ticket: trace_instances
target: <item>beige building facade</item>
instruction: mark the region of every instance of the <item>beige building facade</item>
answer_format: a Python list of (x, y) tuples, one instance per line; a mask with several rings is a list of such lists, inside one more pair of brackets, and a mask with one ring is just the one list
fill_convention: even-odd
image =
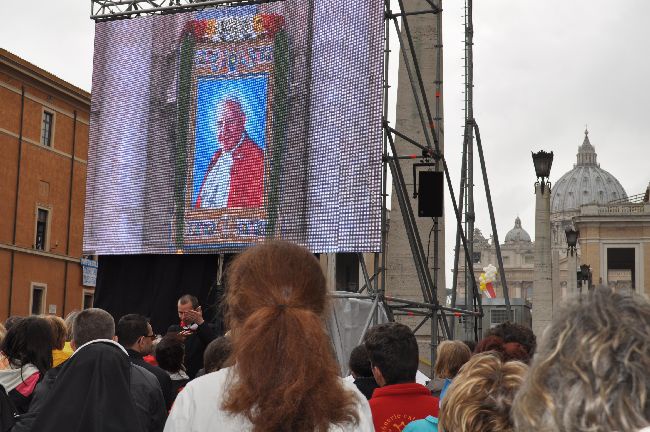
[[(529, 234), (522, 226), (520, 218), (516, 217), (513, 228), (505, 235), (504, 243), (500, 245), (510, 298), (519, 298), (529, 302), (532, 301), (532, 295), (534, 263), (534, 245)], [(496, 248), (492, 240), (487, 240), (479, 229), (475, 229), (474, 236), (474, 256), (473, 265), (475, 278), (477, 282), (484, 268), (491, 264), (498, 268)], [(465, 288), (465, 277), (458, 276), (458, 291), (457, 298), (463, 303)], [(464, 250), (461, 248), (459, 252), (459, 275), (464, 275), (466, 266)], [(498, 277), (494, 284), (497, 298), (504, 297), (501, 281)]]
[(12, 315), (23, 315), (51, 313), (63, 316), (68, 312), (92, 304), (94, 292), (92, 287), (83, 287), (81, 263), (86, 171), (89, 134), (90, 94), (7, 51), (0, 49), (0, 177), (0, 302), (0, 320)]
[(640, 202), (615, 203), (602, 205), (592, 205), (582, 206), (579, 214), (573, 220), (580, 233), (579, 243), (581, 252), (578, 263), (590, 265), (593, 285), (607, 285), (615, 289), (631, 289), (646, 295), (650, 294), (650, 204), (647, 197)]

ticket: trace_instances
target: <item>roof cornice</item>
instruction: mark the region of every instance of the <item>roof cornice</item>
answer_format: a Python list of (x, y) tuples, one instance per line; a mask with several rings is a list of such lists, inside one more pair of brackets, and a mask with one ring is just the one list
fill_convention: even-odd
[(84, 90), (69, 83), (49, 72), (4, 49), (0, 48), (0, 64), (16, 71), (38, 82), (50, 87), (54, 88), (69, 97), (84, 105), (90, 106), (90, 102), (91, 94)]

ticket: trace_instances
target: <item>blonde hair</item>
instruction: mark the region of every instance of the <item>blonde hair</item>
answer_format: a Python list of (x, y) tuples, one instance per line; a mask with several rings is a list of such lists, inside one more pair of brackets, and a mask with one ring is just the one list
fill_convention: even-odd
[(507, 432), (513, 430), (513, 424), (511, 420), (510, 413), (512, 402), (516, 393), (523, 381), (528, 369), (527, 365), (518, 361), (503, 362), (498, 356), (488, 353), (475, 355), (463, 366), (451, 385), (442, 403), (439, 420), (441, 430), (456, 432)]
[(471, 352), (466, 344), (460, 341), (451, 340), (453, 341), (446, 340), (438, 345), (436, 353), (436, 360), (434, 366), (434, 373), (437, 378), (447, 378), (451, 379), (457, 375), (460, 369), (471, 357)]
[(66, 326), (66, 342), (68, 342), (72, 341), (73, 333), (73, 328), (74, 322), (77, 316), (80, 312), (78, 311), (71, 311), (66, 317), (64, 321)]
[(648, 425), (650, 418), (650, 372), (650, 302), (632, 293), (614, 293), (607, 288), (598, 288), (581, 299), (575, 299), (559, 313), (545, 332), (531, 367), (531, 371), (515, 400), (513, 411), (513, 417), (518, 430), (555, 431), (636, 430)]
[(7, 333), (7, 331), (5, 327), (1, 322), (0, 325), (0, 344), (6, 335)]
[(52, 328), (53, 342), (53, 348), (59, 350), (63, 349), (64, 345), (66, 341), (67, 329), (65, 321), (61, 317), (54, 315), (45, 315), (44, 317), (48, 322)]

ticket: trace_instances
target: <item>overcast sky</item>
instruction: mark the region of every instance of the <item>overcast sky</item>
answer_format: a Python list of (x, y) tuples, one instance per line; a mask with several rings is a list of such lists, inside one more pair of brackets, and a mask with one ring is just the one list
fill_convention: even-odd
[[(541, 2), (517, 0), (475, 1), (474, 11), (475, 117), (481, 130), (499, 233), (502, 241), (518, 214), (526, 230), (534, 237), (534, 172), (530, 152), (542, 149), (555, 151), (551, 180), (555, 181), (573, 166), (577, 149), (584, 137), (585, 123), (589, 127), (591, 143), (595, 146), (601, 166), (617, 177), (629, 195), (644, 192), (650, 179), (647, 136), (647, 101), (650, 94), (650, 62), (648, 56), (650, 1), (644, 0), (554, 0)], [(0, 46), (86, 90), (90, 90), (94, 26), (90, 18), (90, 2), (75, 0), (23, 0), (3, 7), (0, 16)], [(463, 117), (463, 0), (443, 0), (445, 152), (455, 189), (459, 184)], [(488, 236), (491, 231), (477, 159), (476, 170), (476, 225)], [(454, 237), (452, 205), (448, 201), (447, 269), (451, 261)]]
[[(648, 129), (648, 100), (650, 96), (650, 61), (647, 57), (650, 28), (646, 22), (650, 12), (650, 2), (643, 0), (623, 0), (616, 2), (597, 0), (556, 0), (550, 1), (491, 0), (474, 2), (475, 117), (480, 128), (495, 211), (499, 237), (501, 242), (519, 214), (525, 229), (534, 237), (534, 170), (530, 152), (542, 149), (555, 152), (550, 181), (555, 182), (575, 165), (577, 149), (584, 139), (584, 128), (588, 125), (590, 142), (595, 146), (601, 167), (617, 177), (629, 195), (643, 193), (650, 180)], [(447, 0), (443, 3), (445, 122), (445, 154), (454, 177), (454, 188), (459, 182), (462, 145), (463, 105), (463, 61), (463, 1)], [(491, 231), (478, 160), (475, 169), (476, 226), (488, 237)], [(455, 230), (447, 232), (447, 268), (450, 269)], [(453, 209), (449, 201), (446, 207), (448, 227), (453, 223)]]

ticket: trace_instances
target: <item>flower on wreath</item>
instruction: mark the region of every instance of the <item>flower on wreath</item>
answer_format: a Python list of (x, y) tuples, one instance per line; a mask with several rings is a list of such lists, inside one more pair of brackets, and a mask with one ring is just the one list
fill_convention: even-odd
[(182, 34), (191, 34), (195, 39), (199, 39), (205, 36), (208, 24), (207, 20), (191, 20), (186, 23), (183, 29)]
[(255, 32), (259, 34), (263, 33), (267, 33), (272, 37), (280, 30), (284, 27), (285, 23), (285, 19), (282, 15), (276, 14), (259, 14), (254, 17), (253, 21), (253, 25)]

